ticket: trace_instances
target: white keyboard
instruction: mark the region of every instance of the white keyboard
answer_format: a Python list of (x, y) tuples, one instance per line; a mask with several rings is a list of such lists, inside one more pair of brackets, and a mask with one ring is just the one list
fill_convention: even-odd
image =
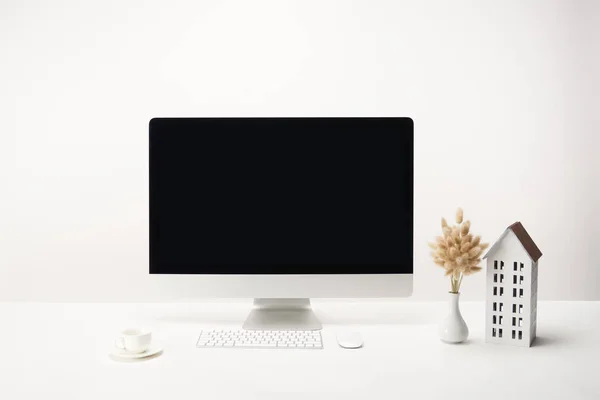
[(197, 347), (202, 348), (263, 348), (292, 349), (323, 349), (321, 331), (276, 331), (270, 330), (261, 331), (236, 329), (232, 330), (227, 330), (203, 330), (201, 333), (197, 343)]

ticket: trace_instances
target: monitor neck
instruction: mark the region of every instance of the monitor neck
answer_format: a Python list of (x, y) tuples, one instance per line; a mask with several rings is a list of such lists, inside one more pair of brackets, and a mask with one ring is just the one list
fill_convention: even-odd
[(322, 325), (314, 313), (311, 307), (310, 299), (306, 298), (298, 299), (256, 298), (254, 301), (254, 306), (244, 323), (243, 328), (249, 330), (318, 330), (322, 329)]

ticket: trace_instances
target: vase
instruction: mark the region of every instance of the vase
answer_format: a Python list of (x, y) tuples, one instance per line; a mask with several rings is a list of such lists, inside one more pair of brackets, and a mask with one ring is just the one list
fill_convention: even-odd
[(459, 301), (460, 293), (449, 293), (449, 313), (439, 326), (439, 335), (441, 340), (446, 343), (461, 343), (467, 339), (469, 332), (468, 328), (461, 314), (459, 306)]

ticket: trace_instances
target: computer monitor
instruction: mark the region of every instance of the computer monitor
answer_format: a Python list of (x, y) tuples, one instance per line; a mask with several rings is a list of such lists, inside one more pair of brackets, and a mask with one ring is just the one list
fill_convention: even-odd
[(210, 282), (212, 295), (227, 297), (255, 297), (255, 306), (243, 327), (249, 329), (320, 329), (320, 324), (310, 308), (309, 297), (404, 297), (412, 293), (413, 249), (413, 122), (410, 118), (154, 118), (149, 125), (150, 274), (201, 275)]

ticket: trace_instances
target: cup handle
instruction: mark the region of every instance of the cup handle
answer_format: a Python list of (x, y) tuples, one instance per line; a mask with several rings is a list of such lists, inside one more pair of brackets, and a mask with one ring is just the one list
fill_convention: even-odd
[(124, 340), (122, 337), (118, 337), (115, 339), (114, 346), (122, 350), (126, 350)]

